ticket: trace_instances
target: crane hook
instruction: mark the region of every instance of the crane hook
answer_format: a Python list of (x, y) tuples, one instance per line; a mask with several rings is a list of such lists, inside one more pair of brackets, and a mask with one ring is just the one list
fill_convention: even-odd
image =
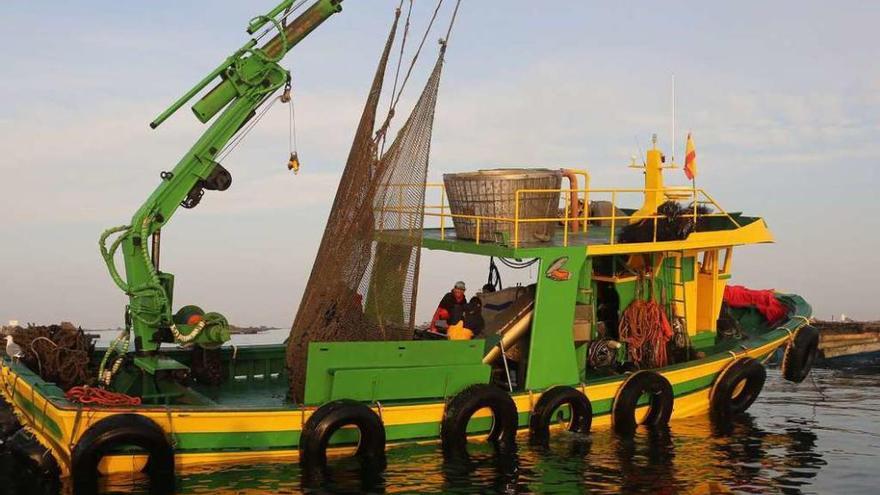
[(288, 170), (292, 171), (296, 174), (298, 174), (300, 167), (300, 163), (296, 146), (295, 127), (295, 113), (293, 107), (291, 92), (291, 78), (288, 77), (282, 94), (280, 97), (280, 101), (289, 105), (290, 112), (289, 127), (290, 140), (289, 145), (290, 156), (287, 166)]
[(298, 174), (300, 168), (300, 164), (297, 152), (290, 152), (290, 155), (288, 165), (288, 170), (292, 171), (296, 174)]
[(285, 84), (284, 89), (280, 97), (280, 101), (283, 103), (287, 103), (291, 102), (292, 98), (291, 93), (291, 80), (289, 76)]

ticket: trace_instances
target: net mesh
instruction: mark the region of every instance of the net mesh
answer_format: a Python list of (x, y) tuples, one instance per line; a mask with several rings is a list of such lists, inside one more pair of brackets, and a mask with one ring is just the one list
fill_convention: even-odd
[(404, 340), (411, 338), (414, 324), (425, 188), (435, 108), (443, 60), (443, 49), (417, 103), (387, 151), (379, 158), (377, 145), (384, 139), (392, 112), (375, 133), (376, 109), (380, 99), (383, 80), (397, 25), (396, 18), (382, 54), (336, 195), (314, 265), (288, 340), (287, 364), (290, 375), (290, 396), (293, 401), (302, 402), (304, 398), (307, 350), (310, 342), (347, 341)]

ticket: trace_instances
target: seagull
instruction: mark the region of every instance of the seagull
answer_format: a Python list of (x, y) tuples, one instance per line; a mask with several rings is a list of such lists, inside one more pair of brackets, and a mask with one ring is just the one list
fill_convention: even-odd
[(20, 358), (24, 357), (24, 353), (22, 349), (19, 345), (14, 342), (12, 335), (6, 335), (6, 354), (15, 361), (19, 360)]

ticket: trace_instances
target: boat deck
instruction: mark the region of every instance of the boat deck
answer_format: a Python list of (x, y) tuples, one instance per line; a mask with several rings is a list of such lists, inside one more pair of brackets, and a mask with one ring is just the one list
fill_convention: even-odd
[[(585, 232), (565, 232), (561, 229), (557, 229), (551, 239), (545, 242), (520, 242), (518, 249), (524, 249), (556, 247), (586, 247), (592, 245), (611, 245), (612, 233), (611, 227), (601, 226), (592, 226)], [(478, 243), (471, 239), (458, 239), (454, 228), (431, 228), (423, 230), (423, 240), (427, 248), (436, 249), (440, 246), (448, 246), (452, 251), (454, 246), (461, 246), (463, 250), (467, 250), (466, 246), (480, 246), (484, 249), (490, 246), (508, 250), (514, 249), (512, 246), (484, 241)], [(614, 237), (617, 238), (620, 234), (622, 227), (614, 227)]]
[[(539, 257), (550, 252), (554, 255), (567, 250), (586, 250), (588, 255), (624, 254), (710, 248), (773, 241), (772, 236), (761, 218), (755, 217), (745, 217), (738, 213), (725, 217), (716, 217), (702, 230), (692, 233), (683, 240), (622, 243), (618, 241), (625, 222), (619, 226), (590, 225), (585, 232), (558, 228), (549, 241), (513, 242), (501, 243), (459, 238), (452, 227), (423, 229), (423, 247), (427, 249), (516, 258)], [(382, 233), (382, 238), (393, 242), (397, 232), (409, 242), (408, 232), (390, 230)]]
[(237, 378), (220, 386), (193, 385), (193, 389), (198, 393), (214, 402), (214, 406), (239, 410), (248, 409), (260, 410), (282, 408), (286, 406), (294, 407), (287, 399), (288, 385), (287, 377), (280, 379), (275, 378), (269, 379), (255, 379), (251, 378), (241, 379)]

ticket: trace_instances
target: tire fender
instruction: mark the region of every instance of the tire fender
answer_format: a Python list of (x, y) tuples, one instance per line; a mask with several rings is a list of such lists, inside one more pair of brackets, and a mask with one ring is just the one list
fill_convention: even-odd
[(627, 378), (617, 392), (612, 405), (612, 422), (614, 430), (619, 434), (630, 435), (634, 433), (638, 425), (635, 418), (635, 414), (640, 397), (646, 393), (650, 395), (649, 412), (641, 423), (649, 427), (662, 427), (668, 425), (674, 406), (674, 396), (671, 384), (664, 376), (652, 371), (638, 371)]
[(589, 400), (581, 391), (569, 386), (556, 386), (542, 393), (534, 407), (530, 416), (530, 442), (542, 444), (549, 440), (550, 433), (549, 429), (554, 420), (554, 413), (564, 406), (569, 405), (571, 416), (567, 431), (582, 433), (589, 433), (592, 422), (592, 406)]
[(797, 331), (785, 350), (782, 365), (783, 375), (786, 380), (796, 383), (800, 383), (809, 375), (818, 353), (819, 333), (814, 327), (807, 325), (802, 327)]
[(495, 444), (497, 450), (503, 452), (512, 452), (515, 448), (515, 439), (518, 426), (518, 415), (515, 403), (507, 392), (493, 385), (485, 384), (475, 384), (466, 388), (453, 397), (446, 405), (441, 423), (441, 443), (444, 454), (448, 457), (467, 457), (467, 426), (474, 414), (480, 409), (487, 408), (492, 411), (493, 419), (493, 424), (489, 434), (489, 441)]
[(163, 491), (173, 492), (175, 468), (174, 452), (163, 431), (158, 425), (147, 417), (136, 414), (119, 414), (98, 421), (82, 435), (72, 451), (71, 462), (71, 470), (75, 493), (94, 493), (99, 475), (98, 466), (102, 458), (116, 448), (123, 446), (136, 446), (146, 451), (149, 457), (143, 471), (149, 475), (153, 489)]
[(313, 467), (323, 467), (326, 463), (326, 455), (329, 442), (334, 433), (346, 426), (353, 426), (357, 428), (360, 436), (357, 450), (355, 455), (365, 461), (377, 463), (384, 463), (386, 438), (384, 425), (378, 414), (365, 404), (350, 399), (343, 399), (327, 403), (316, 410), (306, 421), (301, 434), (299, 448), (301, 464)]
[(759, 395), (766, 380), (766, 370), (760, 362), (752, 358), (744, 357), (734, 361), (725, 368), (716, 379), (710, 392), (710, 415), (715, 422), (729, 422), (731, 418), (744, 412), (752, 405)]

